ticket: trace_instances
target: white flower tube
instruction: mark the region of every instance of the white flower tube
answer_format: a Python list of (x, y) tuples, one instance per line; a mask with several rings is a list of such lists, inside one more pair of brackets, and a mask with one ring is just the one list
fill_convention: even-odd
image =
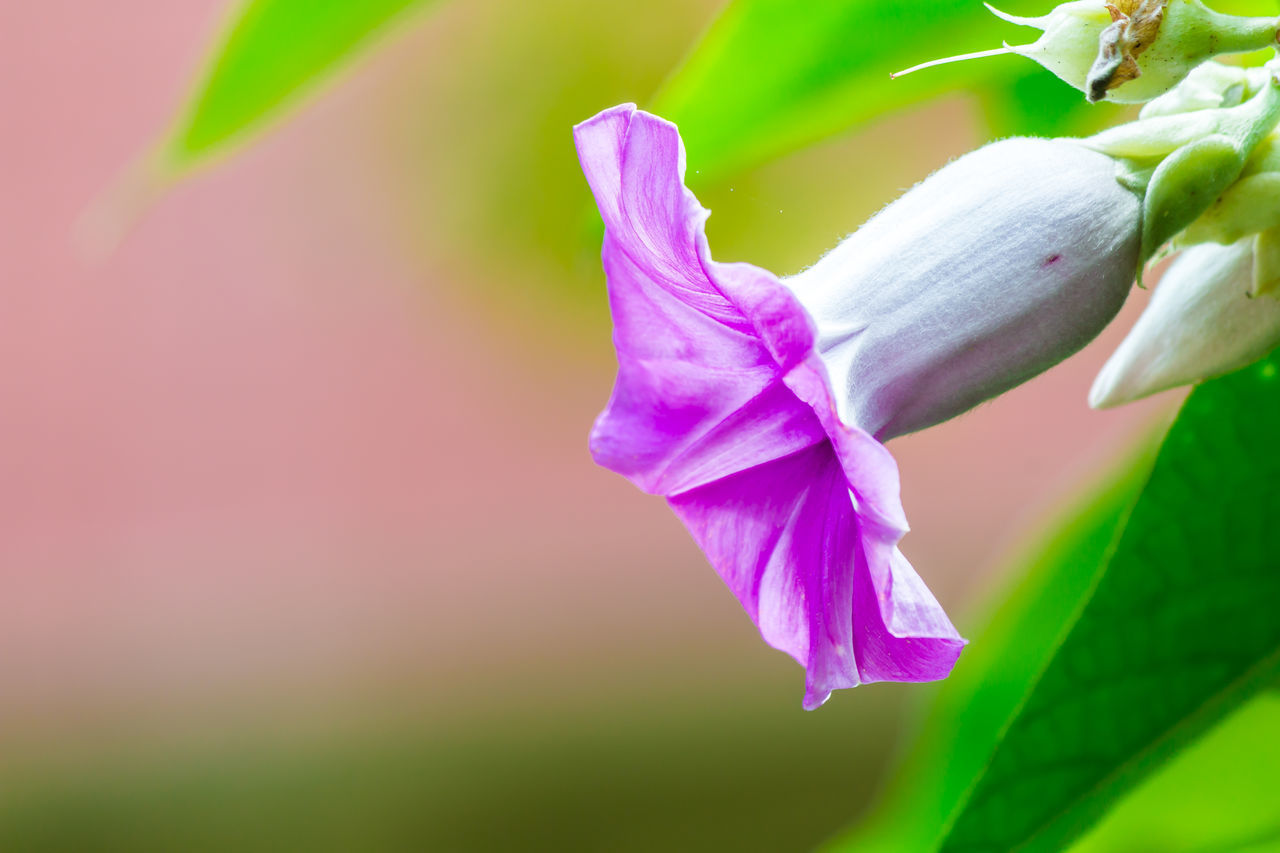
[(1270, 297), (1250, 297), (1254, 279), (1253, 239), (1245, 239), (1228, 246), (1210, 243), (1194, 246), (1178, 256), (1158, 284), (1144, 313), (1102, 370), (1091, 388), (1089, 403), (1095, 408), (1106, 408), (1130, 402), (1164, 390), (1218, 376), (1253, 363), (1280, 343), (1280, 301)]
[(1138, 265), (1141, 199), (1117, 181), (1115, 161), (1072, 140), (1017, 138), (994, 143), (954, 161), (911, 189), (806, 271), (786, 280), (819, 329), (818, 351), (839, 394), (840, 417), (883, 440), (942, 422), (1031, 378), (1081, 348), (1111, 320), (1124, 301)]

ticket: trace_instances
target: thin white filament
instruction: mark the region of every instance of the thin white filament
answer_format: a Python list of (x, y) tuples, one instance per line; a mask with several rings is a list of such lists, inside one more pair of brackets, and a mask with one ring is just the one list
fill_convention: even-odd
[(1016, 25), (1032, 27), (1042, 30), (1046, 28), (1043, 22), (1050, 16), (1045, 16), (1033, 18), (1013, 15), (1002, 11), (996, 8), (989, 3), (984, 2), (984, 6), (993, 14), (1001, 19)]
[(932, 67), (951, 63), (1012, 53), (1014, 49), (1006, 45), (999, 48), (965, 54), (933, 60), (916, 65), (901, 71), (889, 74), (891, 80), (917, 71)]

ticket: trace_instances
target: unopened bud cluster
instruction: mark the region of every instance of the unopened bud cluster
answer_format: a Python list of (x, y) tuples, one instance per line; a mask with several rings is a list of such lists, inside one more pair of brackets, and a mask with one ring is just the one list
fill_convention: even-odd
[(1139, 119), (1077, 142), (1113, 160), (1117, 180), (1139, 198), (1137, 280), (1147, 264), (1179, 253), (1142, 319), (1099, 377), (1089, 399), (1097, 407), (1114, 405), (1171, 387), (1214, 376), (1248, 363), (1280, 344), (1280, 309), (1256, 297), (1280, 296), (1280, 101), (1279, 61), (1258, 67), (1233, 66), (1213, 58), (1277, 47), (1280, 18), (1231, 16), (1217, 12), (1198, 0), (1071, 0), (1038, 17), (1016, 17), (987, 5), (991, 12), (1009, 23), (1039, 29), (1042, 35), (1033, 42), (923, 63), (908, 72), (953, 61), (1011, 53), (1032, 59), (1095, 102), (1144, 103)]
[[(1177, 88), (1145, 106), (1138, 122), (1100, 134), (1092, 140), (1103, 148), (1155, 146), (1155, 137), (1208, 150), (1215, 145), (1223, 153), (1215, 163), (1183, 156), (1181, 185), (1162, 194), (1170, 201), (1160, 254), (1176, 254), (1141, 318), (1102, 370), (1090, 393), (1090, 405), (1101, 408), (1118, 405), (1176, 386), (1194, 383), (1246, 366), (1280, 345), (1280, 298), (1280, 261), (1280, 132), (1276, 129), (1280, 106), (1280, 95), (1274, 65), (1247, 69), (1208, 62), (1194, 70)], [(1152, 204), (1154, 175), (1147, 193), (1147, 208)]]
[(1061, 4), (1042, 17), (1013, 16), (988, 5), (990, 12), (1011, 23), (1040, 30), (1043, 34), (1034, 42), (927, 62), (893, 76), (954, 61), (1004, 54), (1016, 54), (1032, 59), (1095, 102), (1105, 99), (1120, 103), (1144, 103), (1171, 90), (1195, 68), (1215, 56), (1251, 52), (1275, 46), (1280, 28), (1280, 17), (1243, 17), (1220, 14), (1195, 0), (1074, 0)]

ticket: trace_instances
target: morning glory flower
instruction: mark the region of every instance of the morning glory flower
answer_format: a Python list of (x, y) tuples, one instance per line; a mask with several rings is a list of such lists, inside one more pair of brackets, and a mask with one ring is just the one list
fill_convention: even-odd
[(646, 492), (664, 495), (770, 644), (790, 654), (807, 669), (804, 708), (815, 709), (835, 690), (873, 681), (928, 681), (947, 676), (965, 642), (896, 546), (907, 529), (894, 459), (876, 439), (837, 418), (835, 397), (815, 347), (815, 329), (795, 295), (768, 271), (745, 264), (720, 264), (711, 258), (703, 226), (708, 213), (684, 186), (684, 149), (675, 126), (626, 104), (606, 111), (574, 128), (580, 160), (606, 225), (603, 254), (619, 360), (616, 388), (590, 439), (595, 461), (628, 477)]
[(1007, 139), (961, 158), (921, 183), (809, 269), (786, 281), (758, 266), (714, 261), (703, 229), (708, 213), (684, 185), (685, 153), (675, 125), (625, 104), (605, 111), (574, 128), (579, 158), (606, 226), (602, 255), (615, 327), (618, 373), (613, 395), (590, 435), (593, 457), (650, 493), (664, 496), (770, 644), (807, 667), (804, 707), (816, 708), (836, 689), (877, 681), (929, 681), (949, 674), (965, 642), (897, 546), (907, 530), (896, 463), (881, 441), (953, 416), (1049, 367), (1088, 341), (1118, 310), (1138, 264), (1141, 206), (1138, 196), (1118, 183), (1113, 159), (1069, 140)]

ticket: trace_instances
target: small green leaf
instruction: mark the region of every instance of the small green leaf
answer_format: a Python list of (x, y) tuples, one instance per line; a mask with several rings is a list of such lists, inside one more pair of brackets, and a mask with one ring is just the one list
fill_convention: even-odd
[(334, 74), (369, 38), (423, 0), (249, 0), (241, 5), (210, 59), (206, 75), (190, 99), (186, 109), (159, 151), (159, 167), (169, 173), (185, 172), (263, 128), (324, 79)]
[[(692, 162), (697, 161), (704, 177), (750, 167), (843, 131), (881, 115), (956, 89), (976, 93), (984, 87), (973, 84), (998, 79), (997, 91), (1028, 74), (1044, 84), (1071, 91), (1063, 82), (1045, 83), (1038, 65), (1016, 55), (971, 61), (890, 80), (889, 74), (928, 59), (999, 46), (1003, 40), (1018, 41), (1028, 33), (994, 17), (976, 0), (812, 0), (799, 6), (789, 0), (736, 0), (731, 3), (656, 99), (655, 110), (679, 125)], [(1079, 92), (1071, 92), (1082, 111), (1088, 107)]]
[(1280, 456), (1273, 447), (1280, 430), (1280, 360), (1274, 357), (1227, 377), (1204, 384), (1191, 394), (1162, 446), (1151, 475), (1098, 584), (1007, 729), (950, 830), (943, 852), (1061, 850), (1160, 764), (1280, 676), (1280, 523)]
[(935, 849), (943, 834), (945, 818), (957, 808), (973, 778), (979, 774), (1001, 731), (1061, 635), (1061, 626), (1068, 621), (1089, 589), (1124, 516), (1147, 479), (1155, 442), (1144, 441), (1141, 449), (1113, 480), (1093, 489), (1054, 526), (1032, 552), (1014, 562), (1011, 587), (995, 593), (993, 617), (967, 620), (984, 626), (969, 645), (952, 675), (938, 686), (920, 732), (912, 741), (912, 748), (870, 819), (828, 845), (828, 853), (897, 853)]

